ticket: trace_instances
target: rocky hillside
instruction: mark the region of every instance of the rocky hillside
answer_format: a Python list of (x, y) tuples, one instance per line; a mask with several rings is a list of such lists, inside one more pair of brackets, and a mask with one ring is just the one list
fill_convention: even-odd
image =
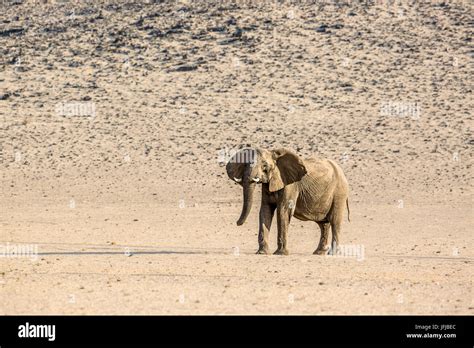
[(402, 1), (395, 5), (388, 1), (254, 1), (157, 1), (131, 2), (3, 1), (0, 5), (0, 159), (3, 198), (38, 194), (43, 197), (76, 190), (76, 194), (93, 197), (126, 195), (134, 199), (157, 192), (160, 199), (173, 200), (180, 195), (199, 192), (216, 200), (227, 195), (232, 188), (219, 161), (219, 154), (240, 146), (289, 147), (303, 155), (314, 154), (333, 158), (341, 163), (351, 183), (354, 199), (372, 199), (377, 202), (455, 199), (472, 192), (473, 116), (472, 82), (474, 49), (472, 44), (473, 8), (467, 1)]

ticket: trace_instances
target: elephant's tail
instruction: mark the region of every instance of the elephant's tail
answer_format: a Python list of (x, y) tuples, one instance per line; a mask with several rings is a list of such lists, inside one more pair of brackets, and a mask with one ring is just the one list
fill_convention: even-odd
[(348, 220), (350, 223), (350, 212), (348, 198), (346, 198), (346, 205), (348, 213)]

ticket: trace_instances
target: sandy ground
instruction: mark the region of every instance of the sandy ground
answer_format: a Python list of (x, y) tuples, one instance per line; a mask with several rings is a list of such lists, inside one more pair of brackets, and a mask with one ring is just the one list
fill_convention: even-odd
[[(472, 38), (473, 8), (467, 1), (417, 2), (335, 5), (328, 1), (278, 4), (268, 1), (253, 6), (246, 2), (96, 3), (4, 1), (0, 3), (0, 250), (29, 245), (38, 253), (31, 255), (0, 254), (0, 314), (474, 314), (473, 289), (472, 123), (472, 95), (473, 55)], [(342, 257), (312, 255), (320, 237), (315, 223), (291, 221), (288, 256), (256, 255), (259, 194), (245, 226), (235, 226), (241, 207), (241, 190), (225, 176), (221, 153), (247, 144), (266, 148), (287, 147), (304, 156), (315, 154), (338, 161), (346, 173), (351, 189), (351, 222), (344, 222), (342, 244), (358, 248), (358, 255)], [(276, 249), (274, 227), (269, 244)]]

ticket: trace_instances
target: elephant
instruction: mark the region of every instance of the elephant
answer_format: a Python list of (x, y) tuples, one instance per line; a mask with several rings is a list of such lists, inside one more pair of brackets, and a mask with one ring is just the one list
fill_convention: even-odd
[[(319, 244), (313, 254), (322, 255), (328, 254), (333, 255), (337, 252), (344, 213), (347, 207), (348, 221), (350, 221), (349, 198), (348, 200), (349, 189), (348, 182), (341, 168), (333, 160), (318, 158), (311, 158), (303, 159), (293, 152), (284, 148), (272, 150), (256, 148), (244, 148), (233, 155), (226, 165), (226, 172), (230, 179), (243, 187), (243, 204), (240, 217), (236, 224), (240, 226), (245, 222), (251, 210), (254, 190), (257, 184), (262, 184), (262, 194), (259, 218), (258, 249), (257, 254), (268, 254), (268, 237), (275, 210), (278, 230), (276, 255), (288, 255), (287, 240), (288, 228), (292, 216), (303, 221), (313, 221), (317, 223), (321, 232)], [(331, 245), (327, 242), (330, 228), (332, 232)]]

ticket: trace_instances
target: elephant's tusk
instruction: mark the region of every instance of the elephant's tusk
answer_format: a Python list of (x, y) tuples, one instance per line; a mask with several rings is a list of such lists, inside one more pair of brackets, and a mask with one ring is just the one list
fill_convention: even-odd
[(242, 180), (242, 178), (239, 179), (239, 178), (234, 177), (234, 180), (238, 183), (240, 183)]
[(256, 177), (258, 178), (252, 178), (253, 181), (257, 183), (260, 181), (260, 178)]

